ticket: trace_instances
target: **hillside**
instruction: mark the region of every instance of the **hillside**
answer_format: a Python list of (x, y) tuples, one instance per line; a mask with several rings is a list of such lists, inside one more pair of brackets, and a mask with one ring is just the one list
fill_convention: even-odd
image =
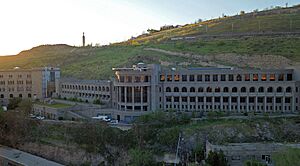
[(290, 66), (299, 65), (300, 59), (300, 5), (296, 7), (259, 12), (257, 12), (211, 20), (194, 24), (190, 24), (177, 28), (170, 29), (143, 35), (131, 40), (121, 43), (117, 43), (109, 46), (97, 47), (74, 47), (62, 44), (58, 45), (46, 45), (35, 47), (29, 50), (23, 51), (17, 55), (11, 56), (0, 57), (0, 69), (6, 69), (16, 67), (27, 68), (47, 66), (61, 67), (63, 77), (72, 77), (90, 79), (106, 79), (112, 76), (111, 67), (117, 67), (130, 66), (134, 63), (140, 62), (151, 63), (159, 63), (165, 66), (187, 67), (196, 66), (231, 66), (243, 68), (280, 68)]

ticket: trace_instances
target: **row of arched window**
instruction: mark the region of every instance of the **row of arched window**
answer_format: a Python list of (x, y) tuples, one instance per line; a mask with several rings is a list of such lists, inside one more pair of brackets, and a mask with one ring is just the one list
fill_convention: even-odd
[[(256, 90), (256, 88), (254, 87), (250, 87), (248, 91), (246, 87), (242, 87), (239, 92), (245, 93), (247, 92), (259, 92), (261, 93), (266, 92), (270, 93), (275, 92), (275, 90), (279, 93), (283, 92), (283, 88), (281, 87), (277, 87), (276, 89), (272, 87), (264, 88), (265, 87), (260, 87)], [(229, 92), (229, 88), (227, 87), (222, 88), (222, 89), (220, 87), (216, 87), (215, 86), (214, 91), (212, 87), (207, 87), (205, 91), (206, 92), (221, 92), (221, 89), (223, 93), (224, 92)], [(189, 90), (185, 87), (182, 87), (181, 90), (177, 87), (174, 87), (173, 90), (173, 92), (196, 92), (196, 88), (194, 87), (190, 87)], [(291, 87), (287, 87), (285, 90), (285, 92), (290, 93), (292, 92), (292, 88)], [(232, 89), (231, 87), (231, 92), (238, 92), (238, 88), (237, 87), (233, 87)], [(197, 92), (204, 92), (204, 88), (203, 87), (199, 87), (197, 90)], [(172, 92), (172, 89), (169, 87), (167, 87), (166, 90), (166, 92)]]
[(100, 87), (95, 86), (81, 85), (62, 85), (62, 88), (68, 89), (81, 90), (90, 90), (95, 91), (93, 90), (98, 91), (105, 91), (109, 92), (109, 90), (110, 92), (109, 87), (99, 86)]

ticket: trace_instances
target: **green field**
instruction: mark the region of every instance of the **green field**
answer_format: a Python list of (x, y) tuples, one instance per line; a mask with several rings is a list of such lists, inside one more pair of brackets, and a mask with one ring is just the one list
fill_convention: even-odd
[(40, 103), (36, 103), (36, 104), (45, 106), (59, 109), (60, 108), (67, 108), (72, 106), (72, 105), (61, 103), (56, 103), (50, 104), (44, 103), (38, 102)]

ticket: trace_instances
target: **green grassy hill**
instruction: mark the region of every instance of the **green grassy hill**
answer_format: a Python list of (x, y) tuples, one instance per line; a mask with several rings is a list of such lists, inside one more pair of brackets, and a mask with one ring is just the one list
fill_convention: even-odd
[[(29, 50), (23, 51), (17, 55), (0, 57), (0, 69), (6, 69), (15, 67), (28, 68), (48, 66), (61, 67), (63, 77), (72, 77), (90, 79), (106, 79), (113, 75), (111, 68), (116, 67), (130, 66), (134, 63), (140, 62), (151, 63), (159, 63), (165, 66), (187, 67), (196, 66), (216, 66), (220, 65), (257, 68), (266, 67), (282, 67), (295, 64), (300, 62), (300, 34), (289, 35), (245, 36), (208, 37), (206, 35), (227, 34), (254, 33), (258, 32), (258, 25), (260, 25), (260, 32), (300, 32), (300, 6), (296, 7), (244, 14), (235, 16), (211, 20), (199, 23), (190, 24), (177, 28), (152, 33), (140, 36), (135, 39), (102, 47), (74, 47), (66, 45), (46, 45), (35, 47)], [(180, 36), (200, 36), (199, 38), (187, 41), (183, 40), (171, 41), (170, 38)], [(206, 33), (206, 26), (209, 28)], [(204, 34), (206, 37), (202, 38)], [(232, 23), (234, 28), (232, 29)]]

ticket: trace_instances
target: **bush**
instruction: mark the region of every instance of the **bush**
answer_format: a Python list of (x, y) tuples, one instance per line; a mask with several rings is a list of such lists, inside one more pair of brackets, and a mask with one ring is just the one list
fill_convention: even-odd
[(206, 160), (207, 163), (211, 166), (226, 166), (228, 165), (226, 160), (225, 157), (224, 153), (222, 151), (218, 152), (214, 152), (210, 151)]
[(9, 99), (8, 109), (11, 110), (12, 110), (18, 107), (18, 105), (21, 101), (23, 99), (19, 98), (11, 98), (13, 99)]
[(95, 99), (93, 102), (93, 104), (96, 104), (101, 105), (102, 104), (100, 100), (101, 99)]
[(255, 160), (248, 160), (244, 162), (244, 166), (267, 166), (267, 165)]
[(152, 153), (151, 151), (143, 150), (139, 148), (134, 148), (136, 149), (130, 149), (129, 152), (130, 157), (130, 161), (129, 165), (132, 166), (151, 166), (155, 164), (154, 158)]

